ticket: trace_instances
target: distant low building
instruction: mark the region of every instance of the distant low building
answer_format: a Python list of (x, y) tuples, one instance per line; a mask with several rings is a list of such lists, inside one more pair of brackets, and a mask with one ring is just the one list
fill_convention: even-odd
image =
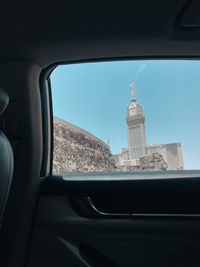
[(161, 145), (159, 144), (151, 144), (147, 146), (147, 153), (149, 154), (153, 153), (157, 153), (161, 154)]
[(171, 144), (166, 144), (162, 145), (162, 153), (165, 160), (168, 164), (168, 170), (182, 170), (184, 169), (184, 165), (182, 153), (181, 143), (169, 143)]
[(167, 170), (184, 170), (184, 165), (182, 153), (181, 143), (159, 144), (152, 144), (146, 145), (145, 126), (145, 118), (143, 114), (142, 106), (136, 100), (134, 92), (134, 82), (131, 86), (131, 100), (127, 108), (127, 115), (126, 119), (127, 125), (127, 130), (128, 148), (123, 148), (120, 154), (115, 154), (113, 157), (115, 161), (116, 166), (139, 166), (142, 157), (156, 153), (162, 156), (164, 160), (167, 164)]

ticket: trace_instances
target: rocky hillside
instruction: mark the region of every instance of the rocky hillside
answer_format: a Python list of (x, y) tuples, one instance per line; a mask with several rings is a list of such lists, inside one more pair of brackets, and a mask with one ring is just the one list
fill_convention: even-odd
[(112, 155), (108, 146), (101, 140), (96, 137), (90, 133), (76, 126), (61, 119), (54, 117), (54, 152), (53, 169), (53, 173), (58, 173), (81, 172), (100, 172), (111, 171), (115, 169), (115, 164)]

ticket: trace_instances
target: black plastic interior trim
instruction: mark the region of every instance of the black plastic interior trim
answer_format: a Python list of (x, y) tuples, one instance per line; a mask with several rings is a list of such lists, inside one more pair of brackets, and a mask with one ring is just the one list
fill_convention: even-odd
[(53, 162), (53, 156), (54, 144), (53, 137), (54, 133), (53, 118), (53, 106), (52, 97), (51, 82), (49, 76), (48, 78), (48, 82), (49, 98), (49, 107), (50, 111), (49, 109), (50, 117), (50, 152), (49, 150), (50, 156), (50, 165), (49, 174), (52, 174)]
[[(40, 177), (44, 177), (52, 173), (53, 152), (53, 111), (52, 102), (51, 85), (49, 76), (52, 70), (51, 69), (47, 69), (42, 72), (42, 74), (40, 77), (40, 82), (41, 102), (42, 106), (43, 134), (43, 153), (41, 170)], [(49, 143), (50, 141), (50, 145), (49, 147)]]
[(181, 11), (177, 17), (177, 24), (179, 27), (188, 28), (195, 28), (199, 27), (200, 17), (199, 11), (200, 5), (199, 0), (187, 0), (183, 7)]
[[(98, 173), (100, 174), (95, 173), (91, 175), (84, 174), (82, 180), (77, 178), (81, 174), (68, 176), (74, 179), (63, 179), (63, 175), (52, 175), (48, 177), (44, 180), (42, 192), (43, 195), (65, 195), (88, 196), (95, 196), (104, 194), (104, 196), (117, 195), (125, 195), (144, 196), (163, 196), (164, 193), (167, 196), (177, 196), (177, 194), (181, 196), (187, 197), (200, 197), (200, 175), (198, 177), (191, 173), (190, 177), (183, 176), (178, 178), (169, 178), (168, 172), (166, 172), (166, 178), (168, 176), (168, 178), (155, 179), (147, 178), (148, 174), (145, 172), (143, 172), (146, 178), (142, 177), (142, 172), (137, 172), (141, 174), (141, 178), (137, 179), (137, 173), (132, 173), (133, 179), (126, 179), (126, 176), (131, 175), (131, 172), (123, 173), (116, 172), (118, 173), (107, 173), (114, 179), (103, 179), (106, 174)], [(94, 180), (99, 174), (103, 178)], [(149, 172), (148, 171), (149, 175), (153, 175), (154, 172)], [(120, 180), (120, 174), (122, 178)], [(156, 171), (155, 174), (156, 177)]]
[(41, 170), (40, 175), (41, 177), (46, 175), (47, 170), (48, 152), (48, 114), (48, 110), (47, 105), (48, 107), (47, 101), (48, 101), (47, 97), (46, 80), (44, 79), (40, 79), (40, 92), (41, 96), (42, 114), (42, 118), (43, 136), (43, 152), (42, 159)]

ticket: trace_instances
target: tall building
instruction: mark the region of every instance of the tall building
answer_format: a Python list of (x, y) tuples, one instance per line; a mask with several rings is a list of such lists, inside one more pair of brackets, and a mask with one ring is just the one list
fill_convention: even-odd
[(126, 119), (127, 125), (128, 148), (129, 155), (129, 159), (137, 159), (145, 155), (146, 155), (146, 147), (145, 126), (145, 118), (143, 114), (142, 107), (136, 100), (134, 92), (134, 83), (132, 83), (131, 85), (130, 83), (131, 89), (131, 101), (127, 107), (127, 115)]
[(113, 155), (115, 162), (117, 166), (137, 166), (140, 162), (140, 157), (147, 156), (151, 154), (156, 153), (162, 156), (167, 164), (168, 165), (167, 170), (183, 170), (184, 166), (182, 152), (181, 143), (159, 144), (154, 144), (146, 145), (145, 126), (145, 118), (143, 114), (142, 106), (136, 100), (134, 92), (134, 83), (130, 84), (131, 88), (131, 100), (127, 108), (127, 114), (126, 118), (127, 126), (127, 130), (128, 148), (123, 148), (120, 154)]

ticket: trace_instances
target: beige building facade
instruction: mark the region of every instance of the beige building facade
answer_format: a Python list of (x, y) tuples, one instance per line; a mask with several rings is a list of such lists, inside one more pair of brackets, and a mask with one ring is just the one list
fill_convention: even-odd
[(145, 126), (145, 118), (143, 114), (143, 110), (141, 104), (136, 101), (134, 90), (134, 83), (130, 84), (131, 88), (131, 100), (127, 107), (127, 114), (126, 118), (127, 128), (127, 132), (128, 148), (123, 148), (121, 153), (114, 155), (115, 162), (117, 166), (138, 166), (140, 158), (150, 154), (155, 153), (161, 154), (168, 165), (168, 170), (184, 170), (184, 165), (182, 153), (181, 143), (159, 144), (152, 144), (146, 145)]
[(184, 169), (184, 165), (182, 153), (181, 143), (169, 143), (171, 144), (166, 144), (162, 145), (162, 152), (164, 159), (168, 164), (168, 170), (182, 170)]
[(159, 144), (151, 144), (147, 146), (148, 155), (149, 154), (153, 153), (157, 153), (161, 154), (161, 145)]

